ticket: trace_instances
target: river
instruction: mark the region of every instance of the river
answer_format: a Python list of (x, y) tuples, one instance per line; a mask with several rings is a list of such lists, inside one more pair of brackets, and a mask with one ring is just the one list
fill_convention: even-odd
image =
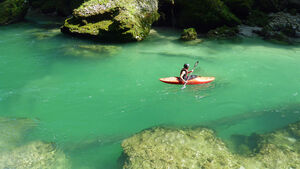
[[(38, 120), (39, 124), (34, 130), (26, 134), (26, 141), (39, 140), (56, 143), (58, 147), (66, 153), (75, 169), (118, 168), (118, 159), (122, 152), (120, 144), (122, 140), (142, 130), (155, 126), (163, 125), (182, 126), (207, 126), (215, 130), (218, 136), (225, 140), (233, 134), (249, 135), (254, 132), (261, 133), (272, 131), (293, 122), (300, 120), (299, 110), (300, 98), (300, 45), (282, 45), (270, 43), (258, 38), (242, 38), (234, 40), (211, 40), (203, 39), (203, 43), (189, 44), (178, 41), (181, 31), (163, 28), (154, 28), (149, 38), (142, 42), (121, 44), (107, 44), (74, 38), (61, 34), (57, 28), (50, 28), (45, 24), (38, 24), (29, 22), (0, 27), (0, 116), (5, 117), (24, 117)], [(194, 64), (198, 60), (199, 64), (194, 74), (205, 76), (213, 76), (217, 79), (209, 84), (190, 86), (181, 91), (181, 86), (165, 84), (158, 80), (163, 77), (177, 76), (184, 63)]]

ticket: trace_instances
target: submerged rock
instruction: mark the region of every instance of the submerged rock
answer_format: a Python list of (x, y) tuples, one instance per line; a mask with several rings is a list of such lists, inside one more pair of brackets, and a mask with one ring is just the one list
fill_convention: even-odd
[(197, 33), (195, 29), (196, 28), (187, 28), (189, 29), (184, 29), (181, 35), (180, 39), (184, 41), (189, 41), (198, 39), (197, 38)]
[(98, 58), (110, 56), (117, 53), (121, 48), (117, 46), (109, 45), (75, 45), (77, 46), (68, 47), (65, 51), (65, 55), (70, 55), (83, 58), (96, 59)]
[(36, 125), (37, 127), (37, 122), (33, 120), (24, 118), (20, 118), (14, 119), (0, 117), (0, 151), (5, 151), (9, 150), (13, 148), (19, 143), (21, 142), (26, 132), (35, 127)]
[(94, 38), (98, 40), (121, 42), (128, 41), (139, 41), (144, 39), (149, 33), (151, 28), (151, 24), (158, 19), (159, 15), (157, 12), (158, 8), (158, 4), (157, 0), (121, 0), (117, 1), (109, 0), (89, 0), (81, 5), (81, 6), (73, 11), (73, 16), (65, 21), (65, 23), (61, 29), (62, 32), (78, 36)]
[(27, 12), (28, 8), (27, 0), (3, 0), (5, 1), (0, 1), (0, 25), (4, 25), (12, 23), (17, 22), (23, 19)]
[(247, 158), (242, 159), (243, 163), (246, 168), (256, 167), (261, 168), (284, 169), (296, 169), (300, 167), (300, 142), (299, 138), (300, 130), (300, 121), (295, 123), (291, 124), (285, 128), (269, 133), (260, 135), (256, 135), (256, 139), (252, 139), (252, 144), (256, 145), (251, 148), (253, 153), (252, 155)]
[(224, 168), (231, 168), (240, 169), (245, 168), (250, 169), (254, 168), (265, 169), (298, 169), (300, 166), (300, 121), (289, 125), (285, 128), (270, 133), (262, 134), (253, 134), (249, 136), (238, 135), (232, 136), (233, 150), (236, 153), (231, 153), (222, 141), (216, 137), (212, 130), (203, 128), (183, 129), (179, 129), (160, 127), (145, 130), (127, 139), (122, 142), (122, 147), (124, 151), (122, 156), (124, 165), (123, 168), (137, 169), (142, 168), (203, 168), (207, 169)]
[(182, 129), (160, 128), (160, 127), (143, 131), (123, 141), (122, 146), (124, 151), (125, 161), (123, 168), (134, 169), (142, 168), (146, 169), (155, 168), (204, 168), (208, 169), (223, 168), (239, 168), (239, 165), (233, 154), (228, 151), (224, 143), (220, 140), (216, 138), (212, 130), (202, 128), (190, 129)]
[(39, 30), (32, 32), (32, 35), (38, 40), (44, 40), (55, 37), (56, 36), (60, 34), (60, 30), (58, 29), (52, 29), (48, 30), (42, 29), (40, 30)]
[(65, 154), (57, 149), (56, 148), (54, 144), (37, 141), (38, 142), (33, 142), (29, 144), (16, 148), (11, 151), (5, 152), (0, 152), (0, 168), (5, 169), (61, 169), (69, 169), (71, 168)]
[(236, 37), (236, 36), (239, 32), (239, 29), (237, 27), (233, 27), (223, 26), (218, 28), (217, 28), (209, 31), (207, 34), (208, 37), (214, 39), (224, 39)]

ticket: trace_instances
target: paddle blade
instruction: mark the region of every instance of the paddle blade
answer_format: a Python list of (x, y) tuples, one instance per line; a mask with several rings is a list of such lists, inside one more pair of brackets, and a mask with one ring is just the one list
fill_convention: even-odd
[(186, 82), (183, 87), (180, 89), (182, 90), (186, 88)]

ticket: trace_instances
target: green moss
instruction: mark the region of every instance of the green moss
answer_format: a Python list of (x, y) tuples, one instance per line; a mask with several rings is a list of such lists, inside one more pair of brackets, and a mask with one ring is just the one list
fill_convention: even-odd
[(225, 25), (232, 26), (236, 25), (242, 22), (232, 13), (230, 11), (226, 5), (220, 0), (192, 0), (188, 1), (184, 0), (177, 0), (175, 1), (176, 9), (176, 13), (178, 20), (178, 26), (183, 27), (194, 27), (198, 30), (207, 31), (214, 28)]
[(197, 38), (197, 33), (195, 29), (196, 28), (187, 28), (189, 29), (184, 29), (182, 35), (181, 33), (181, 38), (179, 39), (186, 41), (192, 40), (196, 40)]
[(0, 25), (3, 25), (8, 24), (22, 20), (27, 12), (28, 6), (25, 0), (5, 0), (5, 1), (0, 3)]
[(159, 15), (157, 12), (157, 1), (155, 0), (148, 1), (148, 0), (141, 1), (127, 0), (114, 1), (110, 0), (91, 0), (82, 4), (79, 8), (75, 9), (73, 15), (74, 15), (71, 19), (67, 19), (62, 29), (62, 32), (69, 33), (75, 35), (92, 36), (96, 38), (101, 40), (118, 41), (139, 41), (144, 39), (148, 35), (150, 31), (151, 25), (154, 21), (158, 19)]

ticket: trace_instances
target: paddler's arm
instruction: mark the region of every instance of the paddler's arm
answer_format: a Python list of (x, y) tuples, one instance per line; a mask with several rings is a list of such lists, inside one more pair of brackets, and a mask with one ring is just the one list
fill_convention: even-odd
[(180, 79), (185, 83), (187, 83), (187, 81), (185, 81), (183, 77), (184, 75), (183, 71), (180, 76)]
[(188, 74), (193, 72), (193, 70), (189, 71), (188, 70)]

